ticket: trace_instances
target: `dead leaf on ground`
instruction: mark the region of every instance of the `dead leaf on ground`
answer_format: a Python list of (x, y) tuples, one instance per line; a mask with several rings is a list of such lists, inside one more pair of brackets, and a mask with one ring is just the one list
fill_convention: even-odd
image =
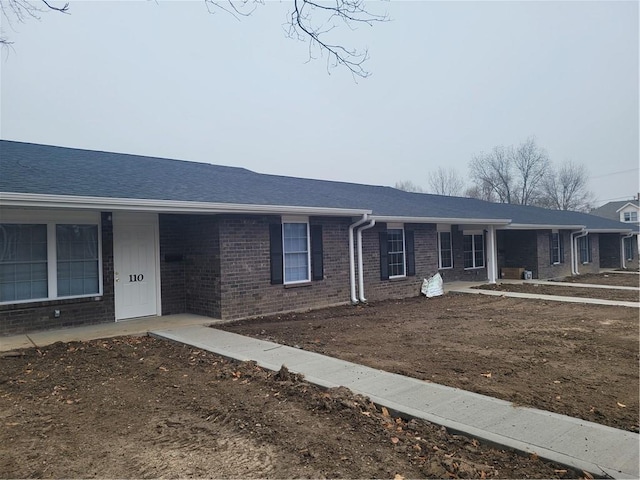
[(399, 442), (399, 438), (397, 437), (393, 437), (392, 436), (391, 441), (393, 444), (397, 444)]
[(401, 476), (403, 475), (397, 474), (394, 476), (394, 480), (404, 480), (405, 477)]
[(617, 402), (617, 405), (622, 408), (626, 408), (626, 405), (619, 402)]
[(382, 410), (382, 415), (385, 417), (389, 417), (390, 415), (388, 409), (386, 407), (382, 407), (381, 412)]
[(157, 368), (162, 371), (166, 372), (169, 370), (165, 367), (161, 366)]
[(593, 480), (594, 478), (589, 472), (583, 471), (584, 478), (585, 478), (589, 480)]
[(487, 378), (491, 378), (492, 376), (491, 372), (486, 372), (488, 373), (483, 373), (481, 374), (482, 376)]

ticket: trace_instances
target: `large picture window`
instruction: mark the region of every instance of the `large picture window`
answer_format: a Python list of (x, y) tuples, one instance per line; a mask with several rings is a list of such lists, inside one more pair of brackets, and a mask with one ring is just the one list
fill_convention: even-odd
[[(59, 298), (77, 297), (101, 294), (100, 251), (99, 227), (97, 223), (66, 223), (54, 220), (29, 223), (0, 223), (0, 303), (21, 302), (32, 300), (51, 300)], [(75, 215), (81, 219), (92, 218), (86, 215)], [(34, 218), (41, 218), (45, 215), (30, 215)]]
[(451, 232), (438, 232), (439, 269), (446, 269), (453, 268), (452, 241)]
[(480, 233), (478, 234), (463, 235), (463, 237), (464, 268), (468, 269), (475, 268), (480, 268), (484, 267), (484, 235)]

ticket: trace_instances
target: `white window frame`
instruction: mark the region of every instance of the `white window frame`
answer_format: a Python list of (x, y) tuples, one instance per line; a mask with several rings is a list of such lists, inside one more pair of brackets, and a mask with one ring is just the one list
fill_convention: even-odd
[[(292, 285), (305, 283), (309, 283), (311, 280), (311, 255), (310, 234), (309, 217), (290, 216), (292, 217), (281, 217), (282, 229), (282, 248), (283, 270), (283, 285)], [(291, 281), (287, 281), (286, 266), (287, 253), (304, 253), (302, 252), (287, 252), (285, 246), (285, 224), (306, 224), (306, 241), (307, 272), (306, 279)]]
[[(439, 269), (443, 270), (450, 269), (454, 268), (454, 262), (452, 240), (452, 234), (450, 230), (438, 230), (437, 234), (438, 234), (437, 240), (438, 246), (438, 261)], [(442, 234), (449, 234), (449, 240), (448, 244), (449, 250), (451, 254), (451, 266), (443, 266), (442, 255)]]
[[(389, 223), (387, 226), (387, 253), (388, 263), (389, 279), (402, 278), (406, 277), (407, 268), (406, 261), (407, 263), (406, 248), (406, 241), (405, 237), (404, 224), (396, 224)], [(391, 257), (392, 253), (396, 254), (401, 252), (393, 252), (389, 251), (388, 244), (388, 236), (390, 230), (400, 230), (402, 237), (402, 254), (403, 258), (402, 263), (402, 274), (395, 275), (391, 275)]]
[[(562, 234), (557, 231), (551, 231), (552, 238), (551, 242), (552, 248), (550, 253), (551, 257), (551, 265), (559, 265), (563, 263), (564, 250), (563, 239)], [(556, 250), (553, 246), (553, 240), (555, 236), (557, 236), (558, 244), (557, 251), (558, 253), (558, 262), (553, 261), (554, 259), (554, 250)]]
[[(591, 243), (591, 239), (589, 235), (578, 237), (577, 241), (577, 245), (579, 261), (582, 264), (588, 264), (592, 263)], [(583, 252), (586, 252), (586, 262), (583, 258)], [(587, 248), (582, 248), (583, 244)]]
[[(484, 237), (484, 233), (482, 230), (474, 231), (463, 231), (463, 265), (464, 263), (464, 237), (471, 236), (471, 246), (472, 260), (473, 266), (468, 267), (466, 265), (463, 270), (467, 270), (480, 269), (485, 268), (486, 262), (486, 247)], [(480, 235), (482, 239), (482, 259), (483, 265), (476, 265), (476, 256), (475, 237)]]
[(633, 259), (633, 245), (634, 239), (631, 237), (627, 237), (623, 238), (624, 254), (626, 262), (627, 261), (632, 261)]
[[(627, 212), (623, 212), (623, 221), (626, 222), (638, 222), (638, 212), (636, 211), (625, 211)], [(635, 216), (635, 219), (631, 217)]]
[[(102, 235), (100, 216), (100, 212), (55, 212), (42, 210), (24, 211), (18, 211), (11, 209), (0, 209), (1, 223), (12, 224), (34, 224), (47, 226), (47, 269), (48, 295), (44, 298), (38, 298), (4, 301), (0, 305), (32, 303), (36, 302), (99, 297), (103, 295)], [(98, 254), (98, 292), (84, 295), (58, 296), (57, 279), (57, 256), (56, 225), (66, 225), (77, 224), (97, 226)]]

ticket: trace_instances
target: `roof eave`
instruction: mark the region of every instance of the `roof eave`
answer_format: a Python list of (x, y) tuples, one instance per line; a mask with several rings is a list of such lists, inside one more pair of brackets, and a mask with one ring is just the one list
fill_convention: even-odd
[(587, 227), (584, 225), (574, 225), (552, 224), (524, 224), (512, 223), (506, 227), (506, 229), (521, 230), (549, 229), (577, 230), (581, 230)]
[(630, 205), (640, 210), (640, 205), (636, 205), (635, 203), (631, 202), (627, 202), (627, 203), (623, 205), (623, 206), (616, 210), (616, 213), (618, 213), (625, 208)]
[(434, 223), (478, 225), (507, 225), (512, 221), (509, 219), (485, 219), (469, 218), (447, 217), (427, 217), (375, 215), (370, 215), (369, 219), (374, 219), (380, 222), (416, 223)]
[(0, 192), (0, 206), (13, 207), (54, 208), (67, 208), (97, 210), (129, 210), (166, 213), (208, 213), (213, 214), (234, 213), (257, 214), (288, 214), (334, 216), (350, 217), (370, 214), (372, 210), (298, 206), (290, 205), (258, 205), (165, 200), (99, 197), (37, 194), (30, 194), (10, 192)]

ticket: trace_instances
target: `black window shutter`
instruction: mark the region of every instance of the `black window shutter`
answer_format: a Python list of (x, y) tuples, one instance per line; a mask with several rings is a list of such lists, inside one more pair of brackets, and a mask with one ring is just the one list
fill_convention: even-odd
[(407, 276), (416, 276), (415, 265), (415, 260), (414, 237), (414, 231), (405, 231), (405, 237), (406, 259), (406, 272)]
[(282, 225), (278, 223), (269, 224), (270, 242), (270, 262), (271, 284), (283, 284), (283, 258), (282, 235)]
[(323, 248), (322, 229), (322, 225), (310, 225), (311, 239), (311, 256), (312, 276), (312, 280), (324, 280), (323, 265)]
[(383, 232), (379, 232), (380, 252), (380, 276), (381, 280), (385, 280), (389, 279), (389, 273), (388, 250), (388, 243), (387, 232), (385, 231)]

